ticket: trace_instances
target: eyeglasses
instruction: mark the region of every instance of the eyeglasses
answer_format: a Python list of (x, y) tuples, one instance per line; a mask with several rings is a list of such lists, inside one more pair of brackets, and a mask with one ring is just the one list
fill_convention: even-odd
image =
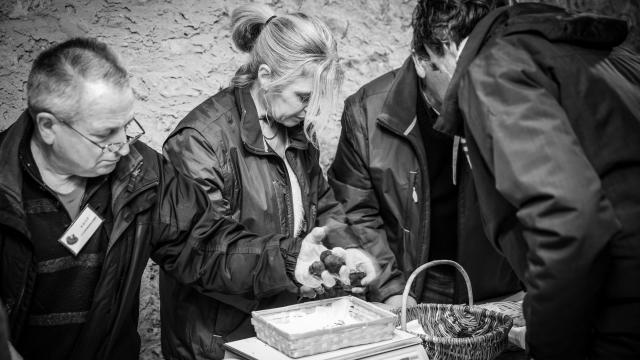
[(62, 120), (57, 118), (60, 122), (99, 148), (100, 148), (102, 153), (106, 153), (110, 152), (113, 153), (117, 152), (122, 149), (126, 145), (130, 145), (137, 141), (141, 136), (145, 134), (144, 130), (137, 120), (134, 118), (126, 124), (124, 128), (125, 134), (127, 141), (123, 142), (119, 142), (102, 145), (92, 140), (81, 132), (76, 129), (66, 122)]

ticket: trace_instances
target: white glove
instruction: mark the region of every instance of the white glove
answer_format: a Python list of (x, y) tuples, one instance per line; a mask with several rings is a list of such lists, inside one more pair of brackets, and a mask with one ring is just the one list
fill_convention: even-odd
[(320, 255), (323, 251), (328, 250), (322, 243), (326, 235), (324, 227), (316, 227), (309, 232), (303, 240), (301, 246), (294, 273), (296, 280), (303, 285), (300, 289), (302, 295), (306, 297), (315, 297), (315, 293), (310, 292), (310, 288), (319, 293), (324, 292), (323, 284), (329, 288), (335, 285), (335, 279), (324, 276), (319, 278), (310, 273), (309, 269), (312, 263), (316, 261), (320, 261)]
[(355, 248), (344, 249), (345, 253), (344, 259), (349, 272), (340, 272), (340, 278), (343, 283), (347, 285), (351, 285), (348, 273), (356, 271), (365, 273), (365, 277), (360, 280), (361, 287), (352, 287), (352, 293), (364, 293), (367, 285), (377, 277), (379, 273), (379, 268), (374, 258), (364, 250)]

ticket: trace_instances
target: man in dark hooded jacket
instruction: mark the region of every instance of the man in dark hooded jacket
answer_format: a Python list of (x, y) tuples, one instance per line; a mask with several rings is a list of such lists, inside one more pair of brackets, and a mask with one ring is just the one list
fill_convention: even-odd
[(430, 0), (420, 2), (420, 25), (424, 39), (424, 62), (451, 79), (435, 129), (466, 138), (485, 229), (490, 240), (508, 259), (527, 288), (524, 311), (527, 322), (527, 345), (531, 356), (536, 359), (639, 359), (640, 353), (640, 197), (640, 57), (622, 44), (627, 34), (627, 26), (623, 21), (591, 15), (570, 15), (560, 8), (537, 4), (521, 4), (492, 11), (492, 0), (463, 1)]

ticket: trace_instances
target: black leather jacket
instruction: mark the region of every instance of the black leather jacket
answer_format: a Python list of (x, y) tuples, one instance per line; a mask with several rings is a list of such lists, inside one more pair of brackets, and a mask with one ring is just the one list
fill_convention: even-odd
[[(293, 206), (288, 174), (283, 160), (272, 150), (266, 148), (249, 88), (228, 88), (211, 97), (197, 107), (183, 119), (166, 141), (164, 147), (165, 154), (179, 171), (194, 179), (205, 189), (215, 208), (258, 234), (274, 233), (292, 236), (293, 220)], [(231, 293), (210, 297), (203, 296), (189, 286), (181, 285), (165, 274), (160, 275), (163, 356), (170, 359), (218, 359), (223, 357), (222, 343), (255, 335), (250, 320), (250, 312), (254, 310), (296, 304), (296, 294), (284, 292), (270, 298), (258, 299)], [(305, 217), (302, 236), (316, 226), (346, 223), (341, 205), (336, 201), (319, 165), (319, 151), (307, 141), (300, 126), (287, 129), (290, 143), (285, 155), (300, 184)], [(359, 246), (358, 241), (346, 227), (330, 233), (326, 244), (332, 246), (350, 247)], [(242, 257), (238, 256), (230, 261), (243, 263)]]

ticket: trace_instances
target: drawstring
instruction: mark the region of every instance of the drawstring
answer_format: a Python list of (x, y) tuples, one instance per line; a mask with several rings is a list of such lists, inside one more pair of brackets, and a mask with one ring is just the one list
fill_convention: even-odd
[(452, 179), (453, 185), (457, 185), (457, 167), (458, 155), (459, 147), (461, 140), (462, 139), (458, 136), (454, 136), (453, 148), (452, 155)]
[(467, 161), (471, 170), (473, 169), (472, 166), (468, 151), (468, 148), (466, 139), (462, 138), (461, 137), (461, 142), (463, 146), (463, 150), (465, 154)]
[(457, 168), (458, 156), (460, 144), (462, 144), (462, 148), (466, 158), (468, 164), (470, 169), (473, 170), (470, 158), (468, 152), (468, 148), (467, 143), (465, 139), (459, 136), (454, 136), (453, 150), (452, 159), (452, 177), (453, 185), (456, 185), (457, 181)]

